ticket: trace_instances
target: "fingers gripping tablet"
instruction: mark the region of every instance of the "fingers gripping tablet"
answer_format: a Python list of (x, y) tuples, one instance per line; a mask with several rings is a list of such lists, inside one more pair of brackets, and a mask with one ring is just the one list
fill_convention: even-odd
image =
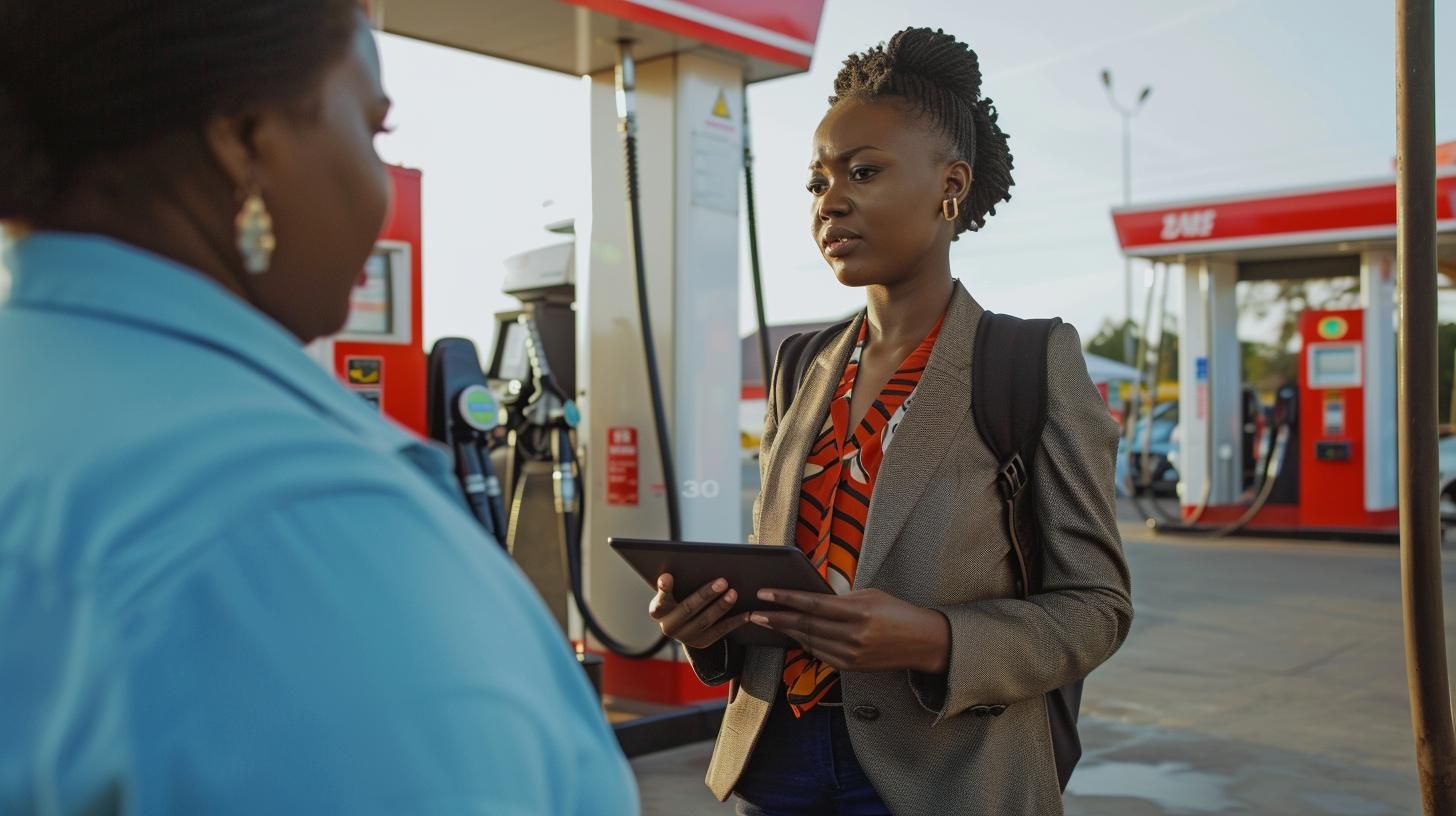
[[(835, 594), (798, 547), (682, 542), (612, 537), (607, 542), (651, 587), (656, 588), (658, 577), (665, 573), (673, 575), (673, 594), (679, 602), (713, 580), (723, 578), (737, 594), (737, 600), (728, 615), (785, 607), (759, 600), (756, 595), (760, 589), (771, 588)], [(792, 642), (783, 634), (752, 625), (744, 625), (727, 636), (731, 641), (745, 645), (783, 646)]]

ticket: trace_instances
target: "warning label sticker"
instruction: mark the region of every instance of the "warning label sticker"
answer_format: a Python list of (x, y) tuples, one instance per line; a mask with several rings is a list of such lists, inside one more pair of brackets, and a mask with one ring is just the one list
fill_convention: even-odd
[(607, 505), (634, 506), (639, 504), (638, 476), (639, 478), (637, 432), (634, 427), (612, 427), (607, 429), (606, 463)]
[(379, 385), (382, 381), (382, 359), (377, 357), (351, 357), (346, 359), (346, 370), (347, 382), (352, 385)]

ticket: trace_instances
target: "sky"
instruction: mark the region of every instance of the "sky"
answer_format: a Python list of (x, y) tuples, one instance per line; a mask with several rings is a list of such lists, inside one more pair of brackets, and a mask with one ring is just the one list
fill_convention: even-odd
[[(1153, 94), (1133, 122), (1132, 200), (1136, 203), (1322, 184), (1390, 175), (1394, 150), (1394, 3), (1375, 0), (1106, 0), (1096, 3), (1049, 0), (989, 3), (960, 0), (827, 0), (812, 70), (754, 85), (749, 90), (757, 202), (769, 322), (811, 321), (844, 314), (863, 304), (863, 292), (839, 286), (820, 257), (807, 229), (809, 198), (803, 187), (811, 139), (842, 58), (910, 25), (940, 27), (969, 43), (980, 57), (986, 94), (995, 100), (1015, 158), (1013, 198), (977, 234), (967, 234), (953, 248), (953, 269), (985, 307), (1029, 316), (1062, 316), (1090, 337), (1104, 320), (1121, 316), (1123, 268), (1108, 210), (1122, 198), (1121, 126), (1098, 77), (1107, 68), (1124, 103), (1149, 84)], [(424, 170), (425, 330), (428, 338), (459, 333), (489, 347), (492, 312), (513, 307), (499, 289), (504, 257), (558, 240), (541, 226), (574, 214), (586, 198), (585, 99), (582, 80), (383, 34), (386, 85), (398, 104), (391, 119), (398, 129), (379, 143), (386, 159)], [(1449, 64), (1438, 63), (1438, 141), (1456, 139), (1456, 83)], [(1437, 50), (1456, 41), (1456, 0), (1437, 0)], [(753, 329), (752, 291), (744, 249), (740, 322), (745, 334)]]
[[(989, 3), (978, 0), (827, 0), (813, 66), (807, 73), (757, 84), (749, 88), (760, 235), (769, 322), (782, 323), (837, 317), (863, 304), (863, 293), (836, 283), (807, 231), (809, 198), (804, 186), (811, 139), (842, 58), (911, 25), (943, 27), (975, 48), (985, 75), (983, 91), (995, 100), (1015, 158), (1013, 198), (978, 233), (964, 235), (952, 251), (955, 272), (986, 307), (1027, 316), (1061, 316), (1090, 337), (1105, 319), (1121, 317), (1123, 268), (1108, 210), (1121, 200), (1121, 126), (1098, 78), (1108, 68), (1124, 103), (1149, 84), (1153, 94), (1133, 122), (1133, 201), (1137, 203), (1322, 184), (1390, 175), (1394, 150), (1394, 3), (1390, 0), (1035, 0)], [(381, 34), (386, 86), (397, 104), (390, 120), (398, 130), (378, 142), (385, 159), (424, 171), (424, 326), (427, 344), (445, 334), (472, 337), (487, 352), (494, 313), (514, 305), (500, 290), (504, 258), (560, 239), (542, 230), (546, 223), (575, 215), (587, 197), (586, 97), (582, 79)], [(1448, 59), (1437, 64), (1437, 138), (1456, 140), (1456, 80)], [(1437, 0), (1437, 59), (1456, 42), (1456, 0)], [(745, 334), (753, 329), (752, 290), (743, 242), (740, 323)], [(1456, 299), (1441, 304), (1444, 317), (1456, 316)]]

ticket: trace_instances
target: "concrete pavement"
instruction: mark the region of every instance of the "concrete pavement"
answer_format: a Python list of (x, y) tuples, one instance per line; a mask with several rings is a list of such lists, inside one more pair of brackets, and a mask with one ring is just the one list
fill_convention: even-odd
[[(1125, 547), (1133, 573), (1136, 619), (1125, 647), (1087, 681), (1082, 730), (1086, 754), (1069, 787), (1065, 810), (1074, 816), (1229, 813), (1358, 816), (1420, 813), (1405, 675), (1397, 549), (1392, 546), (1151, 537), (1130, 523), (1124, 527)], [(701, 783), (711, 746), (704, 743), (635, 760), (646, 814), (731, 814), (731, 806), (716, 803)], [(1446, 560), (1447, 622), (1456, 614), (1456, 571)]]

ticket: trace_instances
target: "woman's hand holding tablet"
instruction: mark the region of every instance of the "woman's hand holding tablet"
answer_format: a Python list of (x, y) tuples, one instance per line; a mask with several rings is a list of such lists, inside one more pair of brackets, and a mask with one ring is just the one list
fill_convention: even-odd
[(613, 538), (607, 542), (657, 593), (649, 607), (649, 614), (658, 624), (664, 634), (694, 648), (703, 648), (729, 635), (735, 644), (781, 646), (792, 644), (792, 637), (758, 626), (743, 626), (750, 612), (786, 608), (757, 598), (758, 590), (772, 588), (831, 595), (835, 593), (798, 547), (762, 545), (700, 543)]
[(949, 620), (939, 611), (919, 607), (874, 588), (830, 597), (797, 591), (766, 589), (757, 593), (760, 600), (778, 604), (782, 611), (764, 610), (750, 613), (750, 624), (786, 635), (823, 662), (840, 671), (878, 672), (908, 669), (932, 675), (944, 674), (948, 667), (951, 634)]
[(693, 648), (707, 648), (746, 623), (750, 613), (746, 612), (728, 616), (737, 599), (737, 593), (721, 578), (703, 586), (680, 602), (674, 599), (674, 579), (670, 573), (665, 573), (657, 578), (657, 592), (649, 606), (648, 613), (658, 624), (663, 634)]

